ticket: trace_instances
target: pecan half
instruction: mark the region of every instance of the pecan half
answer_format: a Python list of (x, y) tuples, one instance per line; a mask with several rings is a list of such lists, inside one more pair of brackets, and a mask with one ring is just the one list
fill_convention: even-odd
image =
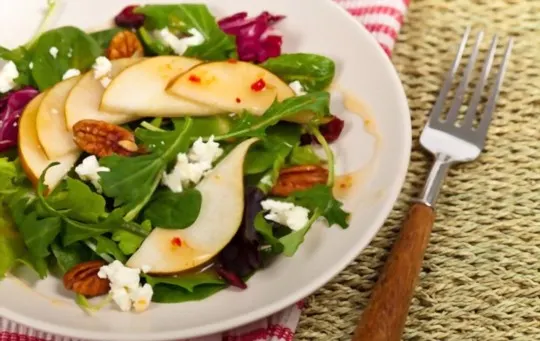
[(93, 297), (103, 295), (109, 292), (110, 284), (109, 279), (102, 279), (97, 275), (101, 267), (106, 264), (104, 261), (98, 260), (81, 263), (75, 266), (66, 273), (63, 278), (63, 282), (66, 289), (85, 296), (88, 297)]
[(144, 57), (144, 52), (143, 47), (136, 34), (130, 31), (126, 30), (127, 31), (122, 31), (116, 34), (111, 41), (107, 50), (107, 57), (111, 60), (123, 58), (138, 57)]
[(74, 141), (81, 149), (91, 154), (101, 157), (108, 156), (114, 154), (129, 156), (140, 151), (136, 143), (133, 133), (119, 126), (102, 121), (89, 119), (78, 121), (73, 127)]
[(300, 166), (293, 166), (281, 170), (275, 185), (270, 192), (273, 195), (286, 197), (295, 191), (308, 189), (317, 184), (326, 184), (328, 177), (328, 170), (320, 166), (314, 165), (302, 165)]

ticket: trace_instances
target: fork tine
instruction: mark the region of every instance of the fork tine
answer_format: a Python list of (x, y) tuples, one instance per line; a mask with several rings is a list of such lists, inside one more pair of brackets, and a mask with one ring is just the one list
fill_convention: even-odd
[(490, 73), (494, 58), (497, 46), (498, 37), (495, 35), (492, 40), (488, 54), (486, 58), (482, 69), (480, 78), (477, 84), (472, 98), (469, 104), (462, 126), (468, 128), (472, 127), (472, 125), (476, 116), (478, 106), (482, 96), (483, 90)]
[(484, 33), (481, 30), (477, 35), (477, 37), (472, 52), (470, 56), (465, 70), (464, 70), (462, 79), (456, 92), (446, 119), (445, 122), (450, 123), (455, 122), (457, 118), (460, 111), (460, 108), (463, 102), (463, 99), (468, 87), (470, 77), (473, 72), (476, 60), (478, 55), (480, 44), (483, 38)]
[(447, 95), (452, 86), (454, 76), (460, 64), (461, 59), (471, 30), (471, 26), (468, 26), (463, 36), (461, 41), (456, 55), (452, 65), (446, 76), (444, 81), (443, 86), (433, 107), (429, 115), (429, 121), (439, 120), (440, 115), (442, 112), (443, 106)]
[(490, 123), (492, 119), (495, 106), (500, 90), (504, 77), (507, 66), (507, 63), (509, 59), (513, 45), (513, 40), (514, 39), (510, 38), (507, 45), (502, 62), (501, 63), (497, 77), (491, 93), (482, 115), (482, 118), (477, 130), (484, 135), (486, 134)]

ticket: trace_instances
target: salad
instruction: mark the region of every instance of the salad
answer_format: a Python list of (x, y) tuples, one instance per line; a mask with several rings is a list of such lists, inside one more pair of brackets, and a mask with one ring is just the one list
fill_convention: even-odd
[[(329, 145), (340, 136), (344, 122), (330, 113), (328, 89), (335, 75), (335, 62), (324, 56), (307, 53), (281, 53), (282, 37), (276, 27), (286, 17), (265, 12), (253, 18), (242, 12), (217, 20), (205, 5), (197, 4), (129, 6), (114, 17), (115, 27), (100, 32), (87, 32), (72, 26), (45, 30), (47, 18), (35, 38), (12, 51), (0, 46), (0, 195), (0, 280), (20, 264), (32, 268), (40, 277), (61, 276), (65, 288), (74, 292), (77, 304), (92, 311), (112, 301), (123, 311), (145, 311), (151, 302), (168, 303), (201, 300), (229, 286), (246, 289), (248, 278), (279, 256), (293, 257), (315, 221), (324, 220), (330, 226), (348, 227), (348, 214), (333, 194), (334, 158)], [(87, 299), (102, 296), (102, 303)], [(49, 1), (51, 13), (55, 4)]]

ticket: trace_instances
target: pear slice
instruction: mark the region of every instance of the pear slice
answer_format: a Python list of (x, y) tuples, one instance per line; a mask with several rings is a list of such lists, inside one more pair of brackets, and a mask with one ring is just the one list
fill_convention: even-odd
[[(246, 110), (252, 114), (260, 116), (271, 106), (275, 99), (281, 101), (294, 95), (293, 90), (284, 82), (276, 76), (260, 66), (245, 62), (235, 61), (224, 61), (220, 62), (212, 62), (198, 65), (178, 77), (168, 88), (168, 92), (179, 97), (222, 109), (227, 112), (233, 112), (238, 113)], [(263, 89), (257, 90), (256, 83), (262, 79), (265, 85)]]
[(33, 99), (26, 107), (21, 116), (19, 123), (18, 148), (18, 154), (23, 169), (28, 177), (35, 186), (40, 176), (50, 163), (55, 162), (59, 162), (60, 164), (49, 169), (45, 177), (45, 183), (48, 187), (50, 191), (58, 184), (74, 165), (80, 154), (79, 152), (72, 152), (54, 160), (49, 160), (46, 156), (39, 143), (36, 128), (36, 121), (39, 107), (47, 93), (42, 93)]
[(222, 113), (222, 111), (208, 106), (170, 95), (165, 90), (171, 80), (202, 61), (180, 56), (160, 56), (145, 60), (126, 69), (115, 77), (104, 93), (101, 102), (101, 110), (122, 113), (130, 113), (135, 115), (157, 117), (204, 116)]
[[(189, 228), (178, 230), (155, 228), (145, 240), (137, 252), (128, 260), (127, 265), (133, 268), (140, 268), (144, 265), (151, 267), (150, 273), (157, 274), (172, 274), (187, 270), (207, 262), (226, 246), (236, 233), (241, 223), (244, 209), (243, 176), (243, 165), (246, 153), (250, 147), (258, 139), (252, 138), (241, 143), (222, 160), (196, 187), (202, 193), (202, 206), (197, 220)], [(181, 239), (181, 246), (175, 245), (171, 241), (177, 238)]]
[(65, 106), (66, 100), (71, 90), (82, 76), (78, 76), (62, 81), (51, 88), (44, 96), (37, 113), (36, 126), (39, 141), (47, 157), (52, 160), (77, 151), (79, 150), (73, 139), (72, 133), (67, 129), (65, 117)]
[[(66, 122), (68, 130), (71, 131), (74, 124), (81, 120), (88, 119), (101, 120), (113, 124), (123, 124), (141, 118), (135, 115), (114, 113), (99, 110), (103, 93), (105, 92), (105, 87), (101, 84), (100, 80), (94, 77), (94, 73), (92, 71), (85, 73), (70, 92), (66, 100), (65, 109)], [(128, 67), (142, 61), (142, 58), (121, 58), (123, 59), (112, 60), (111, 78), (116, 77), (122, 71)]]

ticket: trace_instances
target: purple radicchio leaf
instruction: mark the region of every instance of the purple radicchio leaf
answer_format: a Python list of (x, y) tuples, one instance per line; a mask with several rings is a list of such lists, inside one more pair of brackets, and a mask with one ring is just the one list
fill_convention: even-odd
[(286, 17), (272, 14), (265, 11), (258, 16), (253, 18), (248, 18), (247, 12), (241, 12), (222, 19), (218, 23), (220, 27), (225, 33), (236, 36), (237, 51), (240, 60), (261, 63), (272, 57), (276, 57), (281, 54), (282, 36), (274, 29), (274, 25)]
[(259, 250), (260, 240), (254, 226), (254, 221), (256, 216), (262, 209), (260, 202), (265, 198), (265, 194), (259, 189), (255, 187), (251, 187), (245, 189), (245, 205), (243, 221), (238, 231), (229, 244), (222, 250), (218, 256), (218, 261), (217, 270), (219, 275), (231, 285), (244, 289), (246, 286), (242, 279), (250, 275), (262, 266), (261, 255)]
[(6, 93), (0, 100), (0, 152), (2, 152), (17, 145), (18, 131), (18, 125), (19, 119), (25, 107), (39, 92), (35, 89), (31, 87), (24, 87), (24, 88)]
[(116, 25), (121, 27), (130, 28), (138, 28), (144, 25), (145, 17), (143, 14), (135, 13), (134, 10), (140, 6), (135, 5), (131, 5), (124, 8), (119, 14), (115, 16), (114, 20)]

